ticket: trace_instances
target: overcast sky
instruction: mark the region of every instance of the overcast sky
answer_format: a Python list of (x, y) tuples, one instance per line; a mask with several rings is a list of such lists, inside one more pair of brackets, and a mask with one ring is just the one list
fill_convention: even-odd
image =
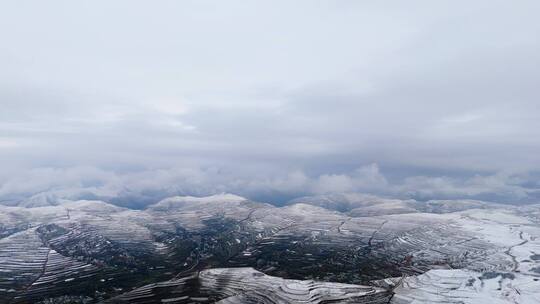
[(133, 197), (158, 193), (200, 195), (226, 191), (277, 202), (299, 195), (357, 191), (412, 198), (480, 198), (506, 202), (539, 201), (540, 183), (540, 25), (538, 1), (169, 1), (1, 1), (0, 10), (0, 201), (51, 191), (68, 194), (84, 189), (100, 195)]

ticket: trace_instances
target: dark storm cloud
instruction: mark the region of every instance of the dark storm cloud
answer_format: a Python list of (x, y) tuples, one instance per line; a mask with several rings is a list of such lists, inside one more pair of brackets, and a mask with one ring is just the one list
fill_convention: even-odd
[(471, 197), (511, 202), (536, 201), (540, 167), (540, 112), (537, 99), (540, 56), (540, 24), (536, 17), (538, 2), (479, 1), (472, 3), (419, 1), (381, 6), (350, 1), (287, 2), (159, 2), (128, 1), (80, 3), (55, 1), (47, 3), (31, 2), (3, 3), (0, 8), (0, 83), (0, 165), (0, 196), (10, 200), (49, 190), (64, 196), (83, 191), (109, 197), (133, 192), (133, 197), (152, 192), (196, 194), (231, 192), (254, 196), (279, 197), (341, 191), (362, 191), (419, 198), (450, 197)]

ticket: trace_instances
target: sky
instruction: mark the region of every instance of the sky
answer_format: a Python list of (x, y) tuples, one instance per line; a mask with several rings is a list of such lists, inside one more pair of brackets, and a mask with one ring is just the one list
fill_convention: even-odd
[(165, 196), (178, 194), (201, 195), (229, 192), (279, 204), (297, 196), (341, 192), (361, 192), (421, 200), (439, 198), (473, 198), (507, 203), (540, 202), (540, 104), (539, 97), (540, 26), (538, 1), (305, 1), (20, 1), (0, 1), (0, 201), (11, 202), (42, 195), (55, 197), (98, 196), (115, 200), (120, 204), (141, 206)]

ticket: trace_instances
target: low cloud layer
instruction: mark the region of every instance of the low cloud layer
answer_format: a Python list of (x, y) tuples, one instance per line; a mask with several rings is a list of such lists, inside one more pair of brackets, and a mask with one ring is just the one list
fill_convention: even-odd
[(382, 196), (400, 198), (410, 198), (418, 200), (471, 198), (489, 201), (515, 204), (539, 202), (540, 196), (540, 184), (531, 184), (532, 177), (524, 174), (511, 174), (477, 175), (467, 178), (436, 177), (428, 176), (413, 176), (390, 182), (375, 163), (358, 168), (347, 174), (324, 174), (317, 176), (309, 176), (301, 171), (293, 171), (285, 175), (269, 177), (263, 174), (247, 177), (215, 168), (204, 168), (193, 169), (177, 168), (118, 173), (89, 167), (76, 167), (64, 169), (44, 168), (32, 170), (14, 177), (3, 184), (0, 188), (1, 203), (9, 205), (21, 204), (31, 206), (54, 204), (63, 199), (99, 199), (128, 207), (141, 208), (172, 195), (187, 195), (204, 196), (226, 192), (236, 193), (254, 200), (268, 202), (280, 205), (300, 196), (336, 193), (346, 193), (355, 192), (376, 194)]
[(413, 198), (469, 197), (508, 202), (535, 202), (538, 197), (540, 162), (540, 112), (538, 92), (540, 49), (539, 2), (477, 1), (465, 4), (452, 1), (417, 1), (382, 5), (347, 1), (275, 1), (264, 3), (188, 1), (164, 1), (157, 3), (138, 1), (48, 2), (0, 3), (0, 167), (0, 200), (10, 201), (52, 191), (66, 195), (84, 190), (95, 195), (145, 203), (165, 194), (201, 194), (231, 192), (279, 203), (297, 195), (358, 191)]

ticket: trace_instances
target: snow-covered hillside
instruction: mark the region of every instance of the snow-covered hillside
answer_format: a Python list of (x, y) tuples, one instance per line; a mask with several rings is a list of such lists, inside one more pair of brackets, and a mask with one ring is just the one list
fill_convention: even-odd
[(430, 201), (419, 207), (413, 202), (407, 202), (414, 210), (397, 214), (386, 212), (389, 204), (402, 204), (394, 199), (358, 204), (352, 210), (364, 208), (369, 210), (357, 216), (352, 212), (343, 213), (306, 203), (298, 203), (279, 208), (268, 204), (252, 202), (239, 196), (224, 194), (205, 198), (175, 197), (163, 200), (143, 210), (132, 210), (115, 206), (102, 201), (65, 201), (57, 205), (33, 208), (13, 207), (0, 207), (0, 303), (26, 303), (47, 298), (59, 302), (67, 300), (83, 303), (106, 301), (153, 303), (187, 303), (195, 299), (202, 303), (251, 303), (255, 302), (314, 303), (326, 298), (347, 303), (373, 303), (390, 295), (392, 303), (540, 303), (540, 206), (486, 208), (487, 203), (472, 201)]

